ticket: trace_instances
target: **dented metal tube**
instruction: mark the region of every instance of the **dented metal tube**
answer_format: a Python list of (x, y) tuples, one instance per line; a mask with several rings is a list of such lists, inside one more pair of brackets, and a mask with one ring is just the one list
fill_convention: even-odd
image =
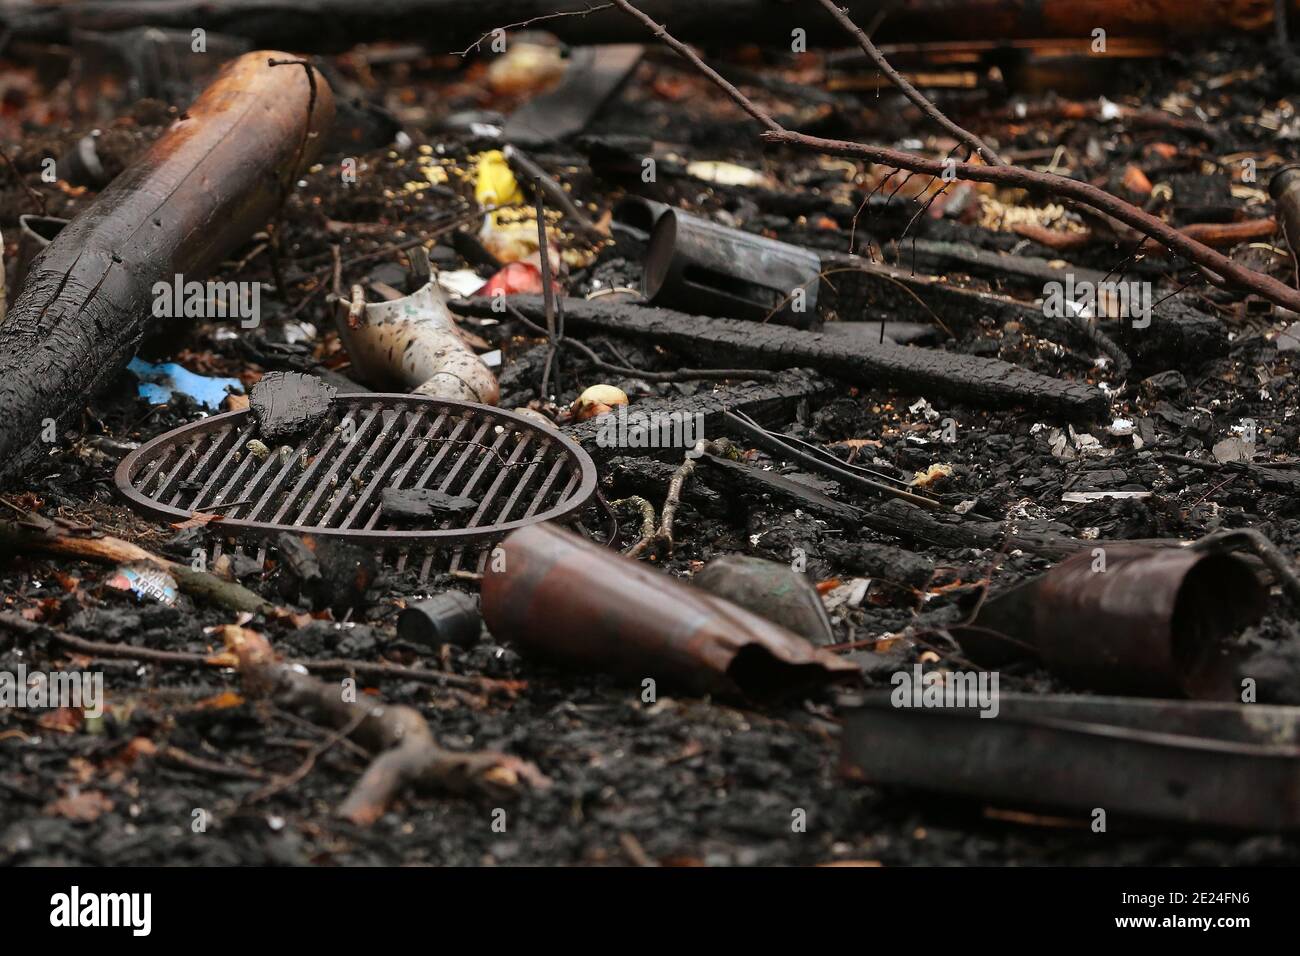
[(978, 664), (990, 667), (1028, 653), (1069, 683), (1101, 692), (1226, 699), (1239, 697), (1234, 652), (1226, 638), (1259, 618), (1266, 607), (1266, 590), (1247, 564), (1235, 556), (1182, 549), (1160, 549), (1110, 544), (1071, 557), (1044, 575), (986, 602), (972, 625), (952, 629), (963, 648)]
[(648, 205), (654, 219), (644, 264), (643, 295), (653, 304), (691, 314), (728, 317), (814, 329), (821, 326), (817, 305), (822, 259), (810, 250), (720, 225), (674, 209), (657, 210)]
[(505, 539), (483, 575), (482, 615), (494, 637), (515, 641), (526, 650), (570, 666), (609, 673), (637, 681), (648, 679), (700, 693), (721, 693), (735, 697), (772, 698), (797, 693), (833, 681), (858, 677), (856, 665), (757, 615), (618, 554), (603, 549), (551, 524), (523, 527)]

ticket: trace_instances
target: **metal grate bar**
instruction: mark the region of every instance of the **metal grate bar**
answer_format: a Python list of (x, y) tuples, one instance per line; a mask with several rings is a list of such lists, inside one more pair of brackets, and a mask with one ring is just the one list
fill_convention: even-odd
[(461, 434), (469, 425), (471, 419), (463, 416), (457, 423), (450, 435), (443, 439), (437, 452), (426, 466), (418, 480), (412, 487), (417, 488), (423, 488), (451, 449), (460, 439)]
[(529, 484), (537, 473), (540, 466), (551, 449), (551, 442), (543, 437), (542, 443), (509, 496), (502, 509), (495, 519), (495, 524), (501, 524), (506, 522)]
[(525, 433), (519, 437), (507, 461), (506, 466), (500, 469), (478, 506), (465, 526), (469, 528), (477, 527), (508, 476), (524, 453), (531, 442), (533, 437), (532, 433)]
[[(225, 506), (228, 502), (238, 500), (237, 494), (232, 494), (232, 490), (237, 486), (242, 487), (245, 480), (244, 476), (258, 459), (245, 449), (246, 453), (241, 456), (236, 448), (236, 456), (239, 460), (237, 465), (228, 479), (218, 492), (214, 495), (211, 502), (204, 506), (204, 510), (211, 510)], [(191, 507), (195, 511), (199, 510), (199, 503), (197, 500)]]
[[(502, 464), (501, 448), (515, 433), (509, 429), (503, 429), (491, 446), (481, 454), (479, 464), (459, 493), (463, 496), (469, 496), (477, 486), (490, 464)], [(508, 465), (501, 470), (501, 474), (505, 473), (508, 469)], [(450, 525), (450, 519), (442, 524), (445, 527)]]
[(271, 518), (271, 523), (280, 523), (286, 515), (301, 499), (302, 494), (317, 472), (330, 458), (330, 454), (338, 443), (341, 435), (350, 421), (356, 429), (356, 421), (353, 410), (349, 410), (332, 430), (322, 447), (313, 455), (309, 455), (310, 460), (299, 479)]
[(482, 441), (483, 437), (492, 425), (491, 421), (484, 421), (456, 458), (454, 463), (437, 488), (441, 492), (446, 492), (461, 470), (477, 452), (481, 454), (483, 450)]
[(189, 461), (198, 458), (197, 450), (201, 445), (201, 438), (196, 437), (194, 441), (186, 445), (181, 455), (178, 456), (177, 460), (159, 486), (156, 492), (152, 495), (156, 500), (160, 500), (167, 495), (169, 489), (178, 481), (181, 470)]
[(330, 428), (329, 422), (322, 422), (313, 433), (299, 441), (295, 447), (282, 446), (278, 451), (281, 467), (279, 472), (245, 517), (248, 520), (256, 520), (259, 514), (275, 499), (276, 495), (284, 492), (284, 488), (293, 469), (301, 466), (302, 460), (308, 449), (318, 442), (326, 430)]
[[(367, 481), (366, 474), (372, 462), (391, 446), (387, 461), (400, 452), (402, 444), (409, 435), (414, 423), (410, 423), (401, 435), (397, 436), (397, 425), (400, 419), (400, 412), (396, 413), (385, 410), (382, 414), (383, 424), (379, 433), (354, 468), (343, 488), (343, 492), (338, 494), (318, 523), (324, 526), (332, 526), (334, 517), (353, 496), (353, 489), (360, 488), (365, 481), (365, 487), (357, 496), (358, 500), (382, 481), (382, 474), (376, 473)], [(337, 527), (347, 527), (346, 521)]]
[(198, 509), (216, 486), (225, 472), (236, 460), (239, 450), (245, 443), (252, 430), (251, 426), (244, 429), (236, 429), (234, 440), (197, 494), (188, 505), (190, 511)]
[(152, 497), (149, 491), (154, 479), (165, 463), (171, 456), (175, 450), (175, 446), (167, 446), (151, 463), (145, 474), (139, 482), (139, 486), (144, 492)]
[[(238, 429), (231, 427), (226, 427), (217, 432), (212, 434), (212, 439), (206, 452), (199, 458), (194, 467), (187, 475), (184, 481), (190, 483), (198, 481), (205, 472), (205, 470), (227, 440), (238, 435)], [(181, 500), (185, 490), (178, 487), (167, 504), (171, 506), (176, 506), (177, 502)]]
[(408, 447), (412, 436), (425, 418), (425, 411), (422, 407), (418, 412), (408, 415), (408, 422), (399, 439), (395, 442), (386, 458), (374, 471), (369, 481), (351, 510), (340, 524), (341, 529), (351, 527), (361, 514), (368, 503), (384, 485), (385, 478), (403, 450)]
[(565, 469), (566, 460), (562, 457), (556, 459), (539, 491), (532, 499), (523, 516), (525, 519), (532, 516), (546, 498), (552, 486), (559, 475)]
[(296, 526), (304, 526), (327, 490), (338, 494), (337, 479), (339, 471), (365, 439), (371, 425), (379, 419), (380, 406), (377, 404), (372, 406), (362, 423), (356, 429), (353, 438), (323, 476), (320, 483), (300, 510), (292, 523)]
[[(390, 487), (400, 489), (414, 467), (425, 454), (429, 446), (448, 419), (447, 413), (443, 412), (437, 418), (430, 427), (424, 438), (417, 442), (413, 451), (404, 464), (395, 472)], [(362, 527), (366, 530), (373, 529), (382, 515), (382, 509), (377, 503)]]
[[(482, 439), (493, 423), (488, 419), (478, 430), (469, 444), (459, 456), (447, 475), (439, 486), (439, 491), (446, 491), (462, 468), (477, 452), (481, 460), (478, 466), (460, 490), (459, 494), (467, 496), (473, 489), (492, 460), (497, 458), (501, 446), (511, 433), (509, 429), (503, 429), (491, 446), (483, 446)], [(429, 553), (422, 562), (419, 579), (426, 580), (429, 574), (434, 557), (434, 553)], [(450, 526), (450, 518), (439, 523), (440, 530)]]

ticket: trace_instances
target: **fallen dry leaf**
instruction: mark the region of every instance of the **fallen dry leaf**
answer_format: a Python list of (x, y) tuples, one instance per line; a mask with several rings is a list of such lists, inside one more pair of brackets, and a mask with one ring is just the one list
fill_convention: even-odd
[(43, 811), (46, 815), (63, 817), (67, 819), (84, 822), (92, 822), (97, 819), (104, 813), (113, 809), (113, 802), (101, 792), (92, 790), (73, 795), (63, 797), (45, 806)]
[(227, 690), (216, 695), (202, 700), (196, 705), (197, 709), (209, 709), (214, 710), (227, 709), (242, 706), (245, 701), (244, 697), (235, 692)]
[(184, 521), (177, 523), (173, 523), (172, 527), (177, 530), (183, 530), (195, 527), (204, 527), (213, 522), (222, 520), (222, 515), (214, 512), (196, 512)]
[(71, 733), (79, 729), (84, 719), (82, 712), (78, 709), (66, 707), (44, 713), (37, 722), (40, 727), (46, 730), (67, 733)]

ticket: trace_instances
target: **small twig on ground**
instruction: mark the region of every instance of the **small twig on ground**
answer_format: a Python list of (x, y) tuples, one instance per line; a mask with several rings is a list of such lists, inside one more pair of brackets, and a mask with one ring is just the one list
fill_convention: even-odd
[(201, 758), (174, 746), (165, 746), (158, 751), (157, 759), (160, 763), (179, 768), (213, 775), (253, 781), (264, 781), (267, 776), (264, 772), (253, 768)]
[[(195, 653), (163, 650), (88, 640), (41, 623), (29, 621), (15, 613), (0, 610), (0, 627), (27, 637), (48, 639), (72, 652), (96, 659), (113, 660), (128, 660), (164, 666), (181, 666), (204, 669), (230, 667), (230, 661), (224, 657)], [(374, 678), (386, 678), (437, 686), (456, 687), (480, 692), (513, 696), (524, 686), (523, 682), (462, 675), (444, 671), (422, 669), (384, 662), (372, 662), (349, 659), (328, 659), (324, 660), (292, 660), (285, 662), (319, 674), (330, 674)]]
[(782, 456), (851, 483), (867, 490), (897, 498), (928, 509), (943, 511), (950, 510), (942, 502), (873, 480), (849, 470), (842, 463), (838, 465), (795, 447), (742, 414), (726, 412), (724, 418), (730, 426), (743, 434), (770, 453)]
[(843, 28), (853, 37), (867, 56), (886, 78), (898, 88), (906, 98), (919, 108), (922, 113), (950, 134), (980, 155), (988, 165), (1005, 165), (997, 153), (977, 136), (952, 121), (906, 79), (893, 68), (867, 35), (834, 0), (817, 0)]
[(181, 590), (195, 597), (205, 599), (233, 611), (273, 613), (278, 610), (275, 605), (236, 582), (226, 581), (207, 572), (194, 570), (190, 565), (170, 560), (124, 540), (110, 536), (85, 536), (34, 514), (29, 514), (19, 521), (0, 521), (0, 543), (18, 551), (34, 551), (114, 564), (121, 564), (139, 561), (159, 567), (173, 576)]
[(610, 8), (612, 4), (604, 3), (594, 6), (590, 6), (583, 10), (561, 11), (537, 16), (521, 21), (504, 25), (482, 34), (479, 39), (461, 51), (454, 51), (448, 55), (465, 57), (472, 51), (480, 51), (482, 43), (494, 35), (509, 30), (526, 28), (538, 23), (559, 18), (576, 16), (585, 17), (593, 13)]
[(334, 746), (354, 732), (367, 715), (364, 710), (359, 710), (352, 720), (345, 726), (332, 731), (324, 740), (313, 747), (295, 770), (290, 773), (276, 779), (261, 789), (248, 796), (245, 803), (250, 804), (261, 802), (295, 785), (307, 776), (314, 767), (318, 759)]
[(549, 385), (552, 368), (557, 356), (559, 342), (564, 333), (558, 324), (556, 304), (546, 231), (544, 199), (538, 181), (534, 178), (535, 203), (539, 240), (539, 258), (545, 314), (546, 328), (549, 344), (540, 390), (541, 395), (545, 399), (549, 394)]
[[(40, 215), (44, 217), (47, 213), (46, 200), (45, 194), (30, 185), (24, 178), (5, 151), (0, 150), (0, 158), (13, 174), (21, 188), (36, 202)], [(18, 290), (13, 290), (12, 294), (16, 295)]]
[(482, 794), (501, 800), (525, 788), (546, 789), (550, 781), (531, 763), (494, 751), (459, 753), (440, 748), (423, 716), (415, 708), (386, 704), (362, 694), (353, 698), (340, 692), (340, 687), (315, 679), (293, 665), (277, 659), (264, 636), (244, 628), (228, 626), (221, 630), (227, 651), (234, 657), (246, 690), (292, 712), (309, 715), (337, 727), (376, 756), (338, 810), (339, 815), (361, 826), (375, 822), (401, 793), (409, 787)]
[(634, 544), (624, 551), (624, 554), (634, 557), (650, 544), (655, 537), (657, 519), (653, 505), (643, 497), (637, 496), (631, 496), (610, 502), (611, 509), (623, 505), (630, 505), (636, 507), (640, 512), (642, 518), (639, 539)]
[(655, 550), (671, 555), (674, 547), (673, 532), (675, 517), (686, 483), (695, 471), (699, 458), (706, 454), (723, 456), (729, 453), (732, 447), (731, 442), (726, 438), (714, 440), (702, 440), (689, 452), (672, 477), (662, 511), (658, 530), (650, 537), (645, 536), (625, 552), (628, 557), (637, 558), (648, 548), (653, 546)]
[(512, 145), (506, 145), (503, 150), (505, 157), (524, 176), (532, 180), (540, 191), (544, 192), (568, 220), (575, 224), (577, 230), (588, 242), (602, 242), (609, 237), (577, 204), (557, 181), (546, 173), (538, 163), (520, 149)]
[[(589, 346), (578, 340), (565, 337), (556, 344), (581, 351), (598, 370), (639, 378), (649, 382), (719, 381), (726, 379), (753, 380), (769, 380), (781, 374), (777, 371), (760, 369), (680, 369), (669, 372), (654, 372), (606, 362)], [(511, 316), (539, 335), (547, 336), (546, 330), (528, 318), (514, 305), (506, 301), (506, 307)]]

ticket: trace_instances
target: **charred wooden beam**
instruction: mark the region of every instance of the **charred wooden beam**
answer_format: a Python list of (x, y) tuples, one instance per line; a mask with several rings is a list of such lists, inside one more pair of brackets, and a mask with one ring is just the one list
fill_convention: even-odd
[[(730, 319), (690, 317), (681, 313), (618, 302), (567, 299), (564, 308), (567, 329), (604, 333), (646, 341), (701, 360), (768, 368), (808, 367), (869, 388), (882, 386), (950, 397), (975, 405), (1002, 406), (1023, 405), (1069, 418), (1088, 419), (1101, 415), (1109, 405), (1103, 392), (1085, 383), (1065, 381), (1041, 375), (995, 359), (883, 343), (865, 349), (849, 346), (833, 335)], [(523, 314), (538, 321), (544, 315), (541, 297), (519, 297), (511, 300)], [(483, 300), (454, 306), (458, 311), (491, 317), (491, 303)]]
[[(808, 369), (793, 369), (770, 380), (762, 382), (738, 382), (683, 398), (646, 400), (636, 403), (635, 410), (645, 421), (657, 414), (672, 413), (681, 419), (699, 422), (701, 434), (693, 436), (692, 441), (725, 433), (724, 422), (727, 411), (739, 410), (764, 424), (783, 425), (794, 418), (800, 403), (832, 392), (838, 387), (834, 381)], [(598, 416), (570, 427), (566, 432), (600, 463), (620, 454), (670, 458), (679, 462), (683, 451), (680, 446), (667, 447), (654, 438), (652, 443), (608, 442), (603, 431), (611, 426), (607, 416)]]
[[(982, 319), (993, 318), (999, 326), (1014, 321), (1036, 336), (1091, 348), (1079, 333), (1079, 323), (1049, 316), (1042, 307), (995, 293), (972, 289), (853, 256), (823, 252), (823, 267), (833, 280), (825, 284), (821, 305), (844, 319), (910, 319), (923, 322), (938, 313), (949, 332), (958, 333), (976, 327)], [(1126, 319), (1101, 319), (1095, 325), (1124, 349), (1138, 371), (1154, 371), (1203, 363), (1228, 353), (1227, 329), (1222, 321), (1157, 288), (1150, 292), (1157, 303), (1147, 321), (1136, 323)], [(917, 262), (936, 274), (959, 272), (997, 281), (1046, 298), (1053, 283), (1063, 286), (1069, 281), (1080, 288), (1090, 284), (1094, 291), (1128, 284), (1124, 277), (1071, 265), (1058, 269), (1042, 259), (992, 252), (954, 244), (917, 240)]]
[[(147, 26), (189, 30), (200, 28), (249, 39), (253, 44), (316, 51), (340, 51), (362, 42), (433, 35), (447, 52), (463, 48), (498, 28), (531, 20), (571, 44), (644, 42), (644, 31), (615, 10), (592, 0), (374, 0), (79, 0), (57, 4), (35, 0), (10, 0), (0, 11), (0, 28), (17, 38), (66, 42), (74, 29), (108, 31)], [(1044, 38), (1051, 37), (1088, 38), (1099, 24), (1113, 37), (1213, 36), (1233, 32), (1263, 33), (1273, 28), (1273, 4), (1232, 0), (1150, 0), (1141, 4), (1120, 0), (911, 0), (890, 10), (877, 33), (882, 41)], [(638, 7), (681, 39), (698, 43), (747, 41), (789, 45), (792, 29), (803, 28), (819, 46), (837, 45), (842, 37), (829, 17), (805, 4), (754, 0), (715, 0), (687, 5), (673, 0), (640, 0)], [(878, 0), (840, 0), (855, 22), (871, 23), (884, 5)]]
[(92, 392), (126, 366), (153, 319), (153, 288), (156, 283), (202, 278), (267, 221), (289, 191), (299, 171), (314, 158), (333, 115), (332, 93), (320, 74), (296, 62), (273, 66), (287, 55), (260, 50), (232, 61), (172, 128), (103, 191), (91, 206), (71, 222), (31, 266), (23, 291), (0, 330), (0, 481), (11, 480), (41, 452), (42, 421), (72, 414)]

